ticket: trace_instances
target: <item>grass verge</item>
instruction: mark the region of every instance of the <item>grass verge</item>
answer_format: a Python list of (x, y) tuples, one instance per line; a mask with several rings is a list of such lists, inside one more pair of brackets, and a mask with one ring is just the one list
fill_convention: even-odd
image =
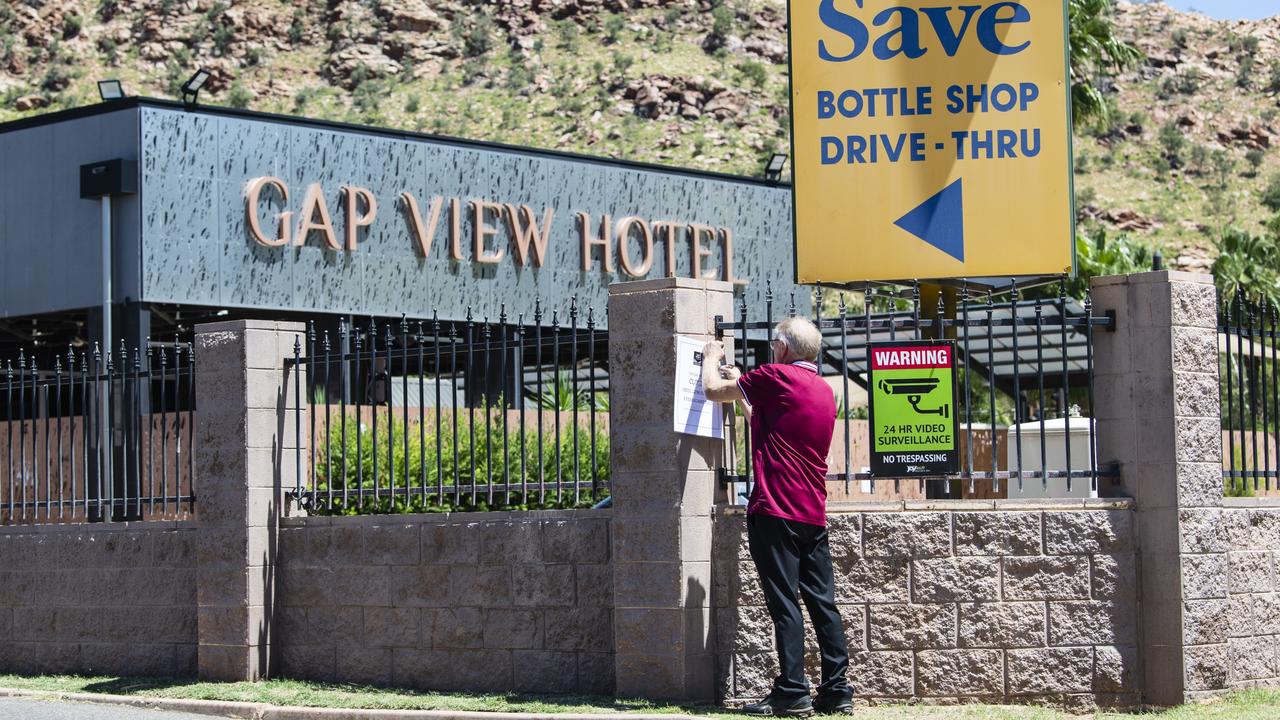
[[(24, 676), (0, 674), (0, 687), (73, 693), (96, 693), (161, 698), (254, 702), (276, 705), (333, 708), (546, 713), (610, 713), (687, 714), (710, 718), (743, 717), (713, 706), (665, 704), (597, 696), (514, 694), (475, 694), (418, 692), (351, 685), (275, 679), (267, 682), (211, 683), (187, 679), (65, 676)], [(1237, 692), (1216, 702), (1145, 713), (1100, 713), (1092, 717), (1114, 719), (1143, 717), (1155, 720), (1262, 720), (1280, 717), (1280, 690)], [(963, 706), (895, 706), (857, 709), (854, 717), (881, 720), (1064, 720), (1078, 717), (1050, 709), (1018, 706), (967, 705)]]

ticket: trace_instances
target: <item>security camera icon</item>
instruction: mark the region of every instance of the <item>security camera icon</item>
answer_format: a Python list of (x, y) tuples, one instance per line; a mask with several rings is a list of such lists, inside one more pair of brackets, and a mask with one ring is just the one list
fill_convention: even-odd
[(926, 415), (938, 415), (944, 418), (949, 418), (950, 404), (948, 403), (934, 409), (921, 409), (920, 405), (923, 396), (928, 395), (939, 386), (940, 380), (936, 378), (901, 378), (897, 379), (881, 379), (878, 385), (882, 391), (891, 395), (906, 395), (908, 402), (917, 414)]

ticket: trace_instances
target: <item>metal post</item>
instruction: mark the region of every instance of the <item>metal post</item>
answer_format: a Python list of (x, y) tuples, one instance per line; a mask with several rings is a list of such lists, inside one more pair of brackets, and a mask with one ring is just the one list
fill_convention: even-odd
[(98, 385), (99, 441), (97, 500), (97, 512), (90, 520), (106, 521), (112, 518), (114, 503), (114, 474), (112, 424), (111, 382), (109, 374), (113, 344), (112, 314), (113, 272), (112, 243), (112, 196), (104, 195), (100, 198), (101, 218), (101, 255), (102, 275), (101, 344), (102, 354), (95, 370), (99, 377)]
[(109, 349), (113, 347), (112, 340), (112, 222), (112, 196), (105, 195), (100, 198), (101, 216), (102, 291), (102, 347)]

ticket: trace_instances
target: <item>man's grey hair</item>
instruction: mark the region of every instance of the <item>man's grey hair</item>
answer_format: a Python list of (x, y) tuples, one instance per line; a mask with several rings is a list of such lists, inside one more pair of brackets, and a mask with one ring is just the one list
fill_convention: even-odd
[(782, 321), (776, 326), (775, 334), (794, 354), (811, 361), (816, 360), (821, 348), (822, 342), (821, 334), (817, 327), (810, 321), (802, 317), (792, 317)]

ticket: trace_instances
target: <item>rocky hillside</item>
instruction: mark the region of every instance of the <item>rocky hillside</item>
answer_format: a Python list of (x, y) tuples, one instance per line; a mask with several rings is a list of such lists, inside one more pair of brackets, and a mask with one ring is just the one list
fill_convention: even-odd
[[(4, 0), (0, 11), (0, 120), (96, 102), (98, 78), (120, 78), (129, 93), (171, 98), (196, 66), (214, 73), (201, 101), (756, 175), (769, 154), (788, 145), (785, 8), (782, 0), (260, 0), (250, 3), (207, 0)], [(1280, 164), (1271, 147), (1280, 142), (1280, 21), (1222, 22), (1152, 4), (1120, 4), (1114, 15), (1121, 36), (1148, 54), (1145, 64), (1107, 83), (1113, 110), (1109, 120), (1077, 132), (1077, 193), (1084, 223), (1124, 231), (1164, 251), (1168, 264), (1202, 270), (1214, 254), (1214, 239), (1232, 224), (1257, 232), (1272, 212), (1263, 206), (1263, 191)]]
[(1280, 17), (1256, 22), (1217, 21), (1198, 14), (1177, 12), (1162, 4), (1121, 4), (1116, 7), (1115, 20), (1120, 36), (1146, 53), (1145, 63), (1108, 84), (1113, 108), (1110, 120), (1077, 130), (1077, 203), (1084, 221), (1128, 232), (1163, 251), (1168, 264), (1185, 269), (1206, 270), (1216, 252), (1214, 240), (1232, 226), (1257, 234), (1280, 207), (1280, 185), (1273, 179), (1280, 170), (1280, 102)]
[(96, 101), (96, 79), (122, 78), (129, 93), (172, 97), (196, 66), (208, 67), (214, 74), (202, 101), (441, 133), (747, 173), (758, 172), (761, 158), (785, 143), (786, 111), (784, 6), (775, 0), (714, 0), (717, 5), (679, 0), (505, 0), (501, 3), (448, 0), (257, 1), (236, 4), (212, 0), (5, 0), (0, 18), (0, 87), (3, 118)]

